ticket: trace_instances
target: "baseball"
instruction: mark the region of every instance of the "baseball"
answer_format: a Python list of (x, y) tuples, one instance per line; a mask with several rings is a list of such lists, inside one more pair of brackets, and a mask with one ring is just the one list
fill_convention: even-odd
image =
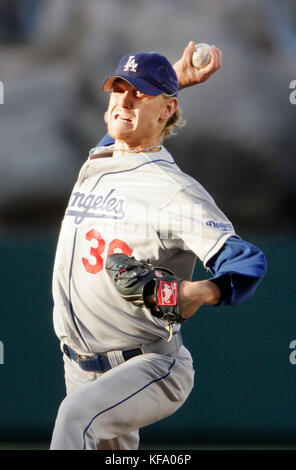
[(194, 66), (198, 69), (200, 69), (206, 66), (210, 60), (210, 47), (208, 44), (204, 43), (199, 43), (195, 45), (194, 51), (192, 57), (192, 62)]

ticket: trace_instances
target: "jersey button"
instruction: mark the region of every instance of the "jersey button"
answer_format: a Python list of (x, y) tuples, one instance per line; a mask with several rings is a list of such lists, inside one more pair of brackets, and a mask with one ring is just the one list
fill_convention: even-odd
[(61, 263), (58, 267), (59, 272), (60, 271), (63, 271), (64, 269), (63, 263), (62, 265)]

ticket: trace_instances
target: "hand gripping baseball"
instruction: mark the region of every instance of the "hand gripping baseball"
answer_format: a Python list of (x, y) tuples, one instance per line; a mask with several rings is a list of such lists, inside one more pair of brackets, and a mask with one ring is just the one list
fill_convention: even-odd
[[(126, 300), (137, 306), (142, 307), (146, 306), (155, 317), (166, 320), (169, 324), (176, 323), (182, 323), (186, 320), (181, 317), (179, 301), (179, 289), (182, 279), (177, 278), (172, 271), (165, 268), (152, 266), (150, 263), (138, 261), (133, 257), (122, 254), (113, 254), (107, 258), (106, 265), (106, 269), (120, 295)], [(155, 297), (155, 303), (148, 300)]]
[(218, 70), (222, 67), (222, 51), (213, 45), (210, 48), (210, 62), (204, 67), (200, 69), (197, 68), (193, 65), (192, 60), (195, 48), (195, 43), (192, 41), (190, 41), (184, 50), (182, 56), (173, 66), (177, 75), (178, 79), (179, 86), (179, 90), (201, 83), (205, 81)]

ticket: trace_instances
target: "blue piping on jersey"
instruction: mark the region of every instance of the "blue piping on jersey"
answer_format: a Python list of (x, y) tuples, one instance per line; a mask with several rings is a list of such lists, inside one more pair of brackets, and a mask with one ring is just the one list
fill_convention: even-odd
[(75, 315), (71, 299), (71, 285), (72, 271), (74, 256), (75, 249), (76, 245), (77, 229), (76, 227), (75, 231), (73, 245), (71, 260), (69, 274), (69, 305), (70, 311), (74, 325), (81, 339), (89, 352), (90, 352), (90, 350), (87, 345), (79, 329), (75, 319)]
[(94, 191), (94, 190), (104, 176), (111, 175), (132, 171), (137, 169), (143, 166), (151, 163), (162, 162), (162, 161), (167, 163), (169, 164), (176, 165), (176, 162), (174, 161), (170, 162), (165, 159), (157, 159), (155, 160), (150, 160), (152, 161), (145, 162), (132, 168), (124, 170), (120, 170), (112, 172), (108, 172), (101, 175), (91, 190), (91, 192)]
[(126, 401), (145, 389), (152, 384), (164, 379), (170, 374), (170, 372), (176, 361), (176, 359), (175, 358), (170, 366), (169, 365), (168, 371), (165, 375), (151, 381), (147, 384), (142, 387), (138, 390), (127, 397), (123, 399), (117, 403), (109, 407), (95, 415), (91, 420), (85, 429), (83, 433), (83, 439), (84, 443), (83, 450), (86, 450), (86, 442), (85, 435), (87, 431), (92, 424), (95, 419), (102, 414), (112, 409)]

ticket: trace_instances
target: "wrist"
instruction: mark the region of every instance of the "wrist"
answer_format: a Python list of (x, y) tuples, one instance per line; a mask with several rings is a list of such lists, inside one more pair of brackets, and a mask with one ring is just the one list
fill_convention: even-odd
[(208, 280), (201, 281), (196, 281), (192, 282), (188, 281), (183, 281), (180, 286), (180, 299), (181, 309), (182, 315), (184, 319), (190, 318), (201, 306), (206, 305), (216, 305), (220, 302), (221, 296), (221, 291), (219, 287), (214, 283)]
[(196, 281), (192, 282), (186, 281), (186, 284), (184, 286), (184, 293), (188, 300), (193, 301), (198, 299), (201, 305), (214, 305), (220, 302), (221, 295), (221, 291), (219, 287), (214, 283), (208, 280), (204, 280), (200, 281)]

